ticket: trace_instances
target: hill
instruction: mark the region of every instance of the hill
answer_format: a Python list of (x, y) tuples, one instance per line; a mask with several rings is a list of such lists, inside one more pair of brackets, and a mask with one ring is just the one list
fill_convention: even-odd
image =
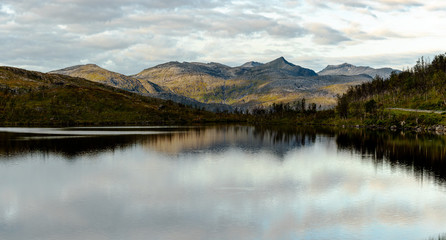
[(379, 76), (380, 77), (385, 79), (389, 78), (392, 72), (396, 72), (397, 73), (401, 71), (395, 69), (389, 68), (383, 68), (375, 69), (370, 67), (362, 66), (356, 66), (351, 64), (345, 63), (342, 64), (338, 65), (329, 65), (318, 73), (320, 75), (347, 75), (351, 76), (365, 74), (371, 77)]
[[(352, 87), (338, 99), (337, 109), (338, 115), (342, 118), (358, 124), (373, 125), (395, 125), (395, 127), (406, 127), (429, 126), (441, 123), (446, 125), (445, 114), (439, 114), (446, 109), (446, 54), (441, 54), (434, 57), (433, 62), (425, 62), (423, 58), (419, 59), (414, 67), (399, 73), (394, 73), (386, 80), (380, 77), (376, 77), (373, 81)], [(432, 110), (431, 113), (415, 110)]]
[(213, 121), (221, 117), (209, 112), (192, 109), (172, 102), (140, 95), (83, 79), (59, 74), (48, 74), (10, 67), (0, 67), (0, 125), (67, 125), (90, 124), (165, 124), (209, 121)]
[(94, 82), (97, 82), (129, 91), (143, 94), (152, 93), (152, 94), (162, 92), (162, 89), (157, 85), (147, 81), (143, 82), (143, 83), (136, 79), (117, 73), (109, 71), (98, 66), (94, 64), (88, 64), (84, 65), (79, 65), (49, 72), (54, 73), (66, 75), (74, 77), (78, 77), (87, 79)]

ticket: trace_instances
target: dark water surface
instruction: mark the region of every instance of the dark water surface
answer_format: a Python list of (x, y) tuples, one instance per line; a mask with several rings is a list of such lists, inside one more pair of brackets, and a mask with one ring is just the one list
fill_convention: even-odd
[(222, 127), (145, 127), (48, 129), (44, 128), (0, 128), (0, 239), (80, 239), (286, 239), (424, 239), (446, 232), (446, 138), (442, 136), (416, 135), (358, 130), (306, 129), (277, 129), (227, 126)]

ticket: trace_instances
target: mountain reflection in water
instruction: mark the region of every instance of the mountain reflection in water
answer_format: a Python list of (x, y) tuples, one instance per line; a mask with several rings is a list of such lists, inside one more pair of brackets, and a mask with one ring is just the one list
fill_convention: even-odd
[[(275, 154), (280, 158), (291, 149), (308, 145), (314, 144), (317, 135), (335, 138), (338, 149), (342, 151), (351, 151), (364, 156), (364, 159), (372, 160), (377, 166), (387, 163), (392, 167), (399, 166), (419, 177), (427, 175), (435, 178), (439, 184), (445, 182), (446, 178), (446, 138), (442, 136), (423, 134), (370, 131), (362, 129), (343, 129), (300, 127), (293, 128), (236, 126), (216, 126), (214, 127), (175, 127), (150, 129), (145, 131), (149, 135), (139, 134), (128, 134), (129, 130), (134, 131), (139, 129), (135, 127), (125, 128), (87, 128), (96, 134), (88, 135), (72, 135), (71, 133), (84, 128), (61, 129), (66, 135), (36, 134), (22, 133), (0, 132), (0, 155), (12, 156), (35, 152), (46, 154), (53, 153), (61, 154), (68, 159), (74, 159), (77, 155), (93, 154), (127, 148), (137, 145), (141, 145), (148, 149), (167, 154), (177, 154), (204, 150), (223, 151), (231, 147), (236, 147), (250, 151), (267, 150)], [(123, 135), (102, 135), (103, 130), (118, 130)], [(155, 130), (158, 134), (149, 134)]]
[(294, 147), (304, 146), (315, 142), (316, 136), (316, 131), (305, 131), (293, 129), (273, 129), (256, 127), (234, 126), (217, 127), (210, 127), (174, 128), (160, 130), (156, 128), (157, 134), (150, 134), (151, 132), (147, 130), (147, 135), (139, 134), (137, 135), (129, 134), (121, 129), (122, 135), (101, 135), (101, 129), (90, 128), (90, 132), (96, 130), (95, 134), (89, 135), (71, 135), (74, 131), (70, 129), (63, 129), (67, 135), (36, 134), (0, 132), (0, 155), (12, 156), (32, 152), (51, 153), (59, 153), (69, 158), (79, 155), (90, 154), (95, 154), (106, 151), (112, 151), (116, 149), (121, 149), (137, 145), (142, 145), (149, 149), (163, 153), (170, 154), (178, 154), (196, 150), (223, 150), (230, 147), (235, 146), (253, 151), (267, 149), (279, 155), (282, 155)]
[(372, 158), (378, 165), (387, 162), (392, 165), (401, 165), (422, 175), (426, 169), (441, 179), (445, 179), (446, 173), (446, 138), (442, 136), (423, 134), (407, 134), (349, 129), (336, 130), (329, 128), (316, 129), (312, 128), (279, 128), (236, 126), (215, 127), (167, 128), (158, 134), (140, 135), (127, 134), (125, 128), (121, 129), (122, 135), (114, 135), (110, 136), (101, 134), (101, 128), (91, 128), (91, 131), (96, 131), (95, 135), (70, 135), (71, 129), (65, 129), (66, 135), (37, 134), (4, 132), (0, 132), (0, 155), (11, 156), (32, 152), (51, 153), (59, 153), (68, 158), (86, 154), (95, 154), (106, 151), (112, 151), (116, 149), (123, 149), (137, 145), (142, 145), (148, 149), (167, 154), (178, 154), (198, 150), (222, 150), (235, 146), (253, 151), (266, 149), (280, 156), (294, 148), (314, 144), (317, 135), (332, 137), (336, 139), (338, 149), (343, 151), (348, 150), (363, 155), (367, 159)]

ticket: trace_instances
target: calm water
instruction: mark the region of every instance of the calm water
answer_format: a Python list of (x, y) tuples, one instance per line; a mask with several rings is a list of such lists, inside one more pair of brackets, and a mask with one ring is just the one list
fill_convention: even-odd
[(251, 127), (163, 127), (123, 128), (74, 128), (62, 129), (0, 128), (0, 239), (83, 239), (343, 239), (425, 239), (446, 232), (446, 138), (438, 136), (420, 136), (397, 133), (382, 133), (353, 130), (272, 129)]

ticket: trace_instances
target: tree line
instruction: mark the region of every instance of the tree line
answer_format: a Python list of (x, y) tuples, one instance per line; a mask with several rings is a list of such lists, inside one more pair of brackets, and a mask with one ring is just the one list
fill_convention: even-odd
[(415, 66), (397, 73), (393, 72), (387, 80), (377, 75), (371, 82), (364, 83), (358, 86), (350, 87), (346, 93), (338, 97), (337, 102), (336, 111), (341, 118), (355, 117), (369, 113), (373, 113), (379, 108), (393, 106), (405, 107), (410, 106), (418, 108), (433, 109), (446, 109), (446, 54), (439, 54), (431, 61), (422, 57), (417, 61)]

